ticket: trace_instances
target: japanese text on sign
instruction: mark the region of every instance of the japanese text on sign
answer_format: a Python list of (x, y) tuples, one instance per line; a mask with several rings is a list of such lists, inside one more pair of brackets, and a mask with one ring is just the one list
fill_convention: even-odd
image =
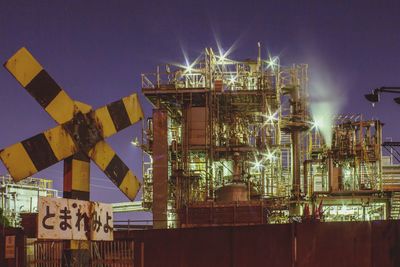
[(113, 214), (111, 205), (95, 202), (59, 198), (41, 197), (39, 201), (38, 230), (38, 239), (53, 239), (76, 240), (113, 240)]

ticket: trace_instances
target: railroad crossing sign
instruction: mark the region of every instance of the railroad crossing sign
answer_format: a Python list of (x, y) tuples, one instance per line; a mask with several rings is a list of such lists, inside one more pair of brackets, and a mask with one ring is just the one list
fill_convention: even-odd
[(40, 197), (38, 201), (37, 238), (42, 239), (71, 240), (113, 240), (113, 214), (112, 205), (110, 204), (72, 199), (47, 197)]
[(47, 112), (59, 125), (0, 151), (0, 158), (15, 181), (19, 181), (40, 171), (60, 161), (65, 159), (64, 178), (64, 191), (75, 191), (75, 197), (66, 196), (72, 198), (87, 199), (89, 195), (89, 157), (106, 175), (130, 200), (134, 200), (137, 193), (140, 188), (140, 184), (137, 178), (108, 144), (104, 139), (143, 119), (143, 113), (137, 95), (133, 94), (95, 110), (89, 106), (80, 102), (72, 100), (68, 95), (50, 76), (26, 48), (21, 48), (3, 65), (28, 92)]

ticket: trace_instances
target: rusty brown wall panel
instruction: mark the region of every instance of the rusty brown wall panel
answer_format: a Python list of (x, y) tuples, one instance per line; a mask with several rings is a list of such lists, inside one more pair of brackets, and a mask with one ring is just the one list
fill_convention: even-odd
[(158, 231), (154, 231), (145, 239), (145, 243), (144, 262), (146, 267), (150, 267), (165, 266), (165, 267), (180, 266), (180, 253), (182, 245), (181, 243), (179, 231), (170, 230), (172, 231), (163, 231), (161, 236)]
[(37, 223), (38, 217), (38, 213), (22, 213), (20, 214), (21, 220), (21, 225), (24, 230), (25, 236), (29, 238), (36, 238), (37, 236), (37, 230), (38, 226)]
[(206, 130), (208, 119), (208, 109), (205, 107), (190, 107), (187, 111), (188, 126), (189, 136), (188, 134), (189, 140), (189, 144), (192, 145), (205, 145), (206, 143)]
[(297, 253), (297, 266), (301, 267), (318, 266), (332, 267), (335, 266), (347, 267), (360, 266), (367, 267), (371, 266), (371, 227), (370, 223), (362, 222), (348, 222), (344, 223), (338, 222), (332, 222), (330, 223), (305, 223), (296, 225)]
[(230, 243), (231, 237), (231, 228), (226, 228), (215, 227), (213, 228), (179, 229), (136, 231), (130, 238), (135, 240), (144, 242), (144, 266), (149, 267), (201, 267), (205, 266), (210, 267), (227, 267), (232, 266), (231, 249)]
[(292, 254), (291, 243), (292, 237), (290, 224), (284, 224), (280, 225), (256, 226), (237, 227), (233, 229), (233, 233), (232, 244), (233, 248), (232, 255), (234, 264), (232, 266), (238, 267), (257, 266), (289, 267), (292, 266)]
[(168, 150), (167, 127), (167, 113), (165, 110), (155, 109), (153, 112), (153, 206), (152, 206), (154, 225), (155, 228), (166, 228), (167, 224), (167, 202), (168, 190), (167, 186), (168, 182)]
[(233, 224), (234, 222), (234, 211), (235, 207), (217, 207), (212, 210), (212, 223), (219, 224)]
[[(20, 228), (6, 227), (2, 227), (4, 226), (0, 225), (1, 229), (0, 234), (0, 266), (6, 266), (13, 267), (24, 266), (25, 260), (25, 238), (23, 230)], [(6, 236), (15, 236), (15, 257), (12, 259), (5, 259), (5, 240)]]
[[(395, 267), (400, 266), (400, 221), (377, 221), (369, 222), (317, 223), (246, 226), (192, 228), (188, 229), (167, 229), (123, 232), (122, 234), (115, 234), (116, 239), (132, 239), (136, 242), (144, 242), (145, 251), (144, 262), (146, 267), (164, 266), (191, 267), (205, 266), (210, 267), (274, 266), (319, 267), (341, 266), (380, 267)], [(297, 262), (291, 263), (294, 259), (292, 242), (296, 233), (297, 247)]]
[(184, 216), (186, 220), (186, 212), (188, 212), (188, 217), (187, 215), (188, 220), (187, 224), (196, 224), (203, 225), (210, 224), (212, 223), (211, 218), (212, 220), (212, 214), (211, 216), (212, 209), (208, 208), (190, 208), (186, 210), (185, 209), (185, 214)]
[(231, 237), (232, 229), (227, 227), (216, 227), (212, 228), (184, 229), (181, 236), (182, 244), (180, 256), (180, 265), (175, 266), (188, 267), (201, 267), (205, 266), (210, 267), (217, 267), (232, 266), (232, 256)]
[(237, 206), (235, 212), (235, 223), (241, 224), (240, 223), (246, 224), (255, 223), (260, 223), (264, 220), (262, 220), (262, 215), (259, 206)]
[(372, 240), (371, 238), (372, 245), (372, 266), (376, 267), (383, 266), (400, 266), (400, 225), (399, 221), (373, 221), (372, 224)]
[[(260, 224), (266, 222), (265, 213), (263, 210), (261, 205), (252, 205), (237, 204), (233, 205), (218, 206), (200, 207), (190, 207), (182, 209), (180, 213), (181, 219), (181, 223), (186, 224), (193, 226), (197, 224), (202, 226), (207, 225), (240, 224), (244, 225), (249, 224)], [(188, 220), (186, 223), (186, 218)]]
[[(274, 266), (278, 267), (291, 266), (291, 225), (276, 225), (252, 227), (253, 226), (231, 227), (209, 227), (184, 229), (152, 230), (131, 232), (129, 237), (138, 242), (144, 242), (145, 252), (145, 257), (144, 262), (146, 267), (157, 267), (161, 266), (166, 267), (236, 267), (259, 266)], [(127, 238), (129, 234), (115, 236)]]

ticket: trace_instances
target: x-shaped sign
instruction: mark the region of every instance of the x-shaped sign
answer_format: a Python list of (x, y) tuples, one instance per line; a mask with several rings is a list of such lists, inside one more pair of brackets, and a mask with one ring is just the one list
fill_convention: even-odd
[(130, 200), (134, 200), (137, 193), (140, 188), (140, 184), (137, 178), (108, 144), (104, 139), (139, 121), (143, 118), (143, 112), (136, 94), (130, 95), (96, 110), (87, 105), (71, 99), (67, 94), (50, 76), (26, 48), (21, 48), (3, 65), (15, 78), (47, 112), (59, 125), (46, 131), (0, 151), (0, 157), (4, 164), (15, 181), (19, 181), (77, 153), (83, 153), (93, 160), (96, 164), (107, 176)]

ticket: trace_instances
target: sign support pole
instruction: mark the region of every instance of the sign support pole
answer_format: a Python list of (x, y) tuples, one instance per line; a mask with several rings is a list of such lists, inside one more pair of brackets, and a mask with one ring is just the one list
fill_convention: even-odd
[[(86, 155), (79, 151), (78, 153), (64, 160), (64, 180), (63, 197), (65, 198), (89, 201), (90, 199), (90, 160)], [(66, 248), (64, 251), (63, 262), (62, 267), (78, 266), (89, 266), (90, 253), (89, 251), (90, 241), (74, 240), (65, 241)]]

